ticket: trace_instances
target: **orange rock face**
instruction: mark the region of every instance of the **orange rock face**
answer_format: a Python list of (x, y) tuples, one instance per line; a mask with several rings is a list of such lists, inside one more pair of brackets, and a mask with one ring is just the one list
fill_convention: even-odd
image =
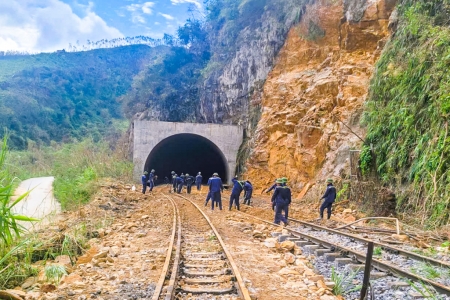
[(359, 8), (360, 18), (356, 21), (351, 7), (344, 7), (343, 1), (333, 1), (321, 0), (308, 7), (300, 22), (290, 31), (284, 46), (279, 55), (277, 63), (265, 82), (262, 103), (263, 111), (254, 136), (254, 147), (246, 166), (246, 175), (258, 189), (269, 186), (276, 177), (287, 176), (293, 190), (303, 196), (318, 180), (349, 173), (349, 149), (359, 149), (361, 143), (360, 137), (364, 137), (363, 129), (359, 125), (359, 119), (368, 90), (369, 82), (374, 66), (389, 35), (388, 25), (390, 15), (395, 5), (394, 0), (382, 0), (368, 1), (365, 7)]

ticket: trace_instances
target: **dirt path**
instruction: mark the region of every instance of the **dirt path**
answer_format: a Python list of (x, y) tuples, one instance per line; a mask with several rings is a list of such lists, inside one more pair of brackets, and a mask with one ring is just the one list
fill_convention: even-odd
[(42, 220), (39, 222), (22, 222), (22, 225), (27, 229), (49, 223), (50, 219), (53, 216), (61, 212), (61, 206), (56, 200), (53, 195), (53, 185), (54, 177), (42, 177), (38, 178), (33, 178), (23, 181), (15, 191), (15, 198), (27, 192), (29, 192), (28, 196), (17, 204), (12, 210), (17, 214), (24, 215)]

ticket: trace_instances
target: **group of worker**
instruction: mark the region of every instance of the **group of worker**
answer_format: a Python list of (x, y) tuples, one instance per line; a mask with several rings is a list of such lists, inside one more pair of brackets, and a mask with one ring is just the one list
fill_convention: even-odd
[[(276, 179), (274, 184), (266, 190), (266, 194), (274, 190), (271, 200), (272, 208), (275, 212), (275, 216), (274, 223), (279, 225), (281, 221), (285, 225), (289, 225), (288, 217), (289, 209), (292, 199), (291, 191), (287, 184), (288, 180), (286, 177)], [(240, 195), (244, 190), (244, 204), (250, 205), (253, 189), (251, 182), (247, 180), (241, 182), (236, 175), (232, 180), (232, 186), (229, 204), (229, 211), (234, 205), (237, 210), (240, 210), (240, 204), (239, 199)], [(184, 186), (186, 186), (188, 195), (192, 190), (192, 186), (195, 182), (198, 191), (200, 191), (203, 178), (200, 171), (195, 177), (191, 176), (187, 173), (179, 176), (172, 170), (172, 191), (180, 194)], [(222, 181), (218, 173), (214, 173), (207, 183), (209, 190), (205, 202), (206, 207), (211, 199), (211, 208), (213, 211), (215, 206), (222, 210), (221, 194), (224, 188)], [(327, 219), (331, 218), (332, 205), (336, 198), (336, 188), (334, 187), (332, 179), (327, 179), (327, 188), (321, 199), (325, 199), (319, 208), (320, 216), (322, 220), (325, 209), (327, 210)], [(143, 183), (142, 193), (145, 194), (147, 186), (151, 192), (155, 184), (155, 170), (152, 169), (149, 174), (146, 170), (142, 176), (142, 185)]]

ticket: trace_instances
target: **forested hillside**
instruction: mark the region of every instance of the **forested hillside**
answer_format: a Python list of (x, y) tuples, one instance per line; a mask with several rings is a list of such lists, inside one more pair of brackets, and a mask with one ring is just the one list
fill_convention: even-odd
[(165, 53), (166, 47), (162, 46), (154, 48), (141, 45), (81, 52), (62, 52), (47, 54), (11, 56), (4, 56), (0, 58), (0, 128), (7, 128), (10, 133), (10, 147), (18, 149), (26, 148), (28, 139), (41, 143), (48, 144), (52, 141), (65, 142), (88, 136), (97, 139), (114, 131), (114, 122), (124, 119), (122, 110), (116, 98), (125, 94), (130, 87), (134, 76), (145, 66), (150, 65), (159, 60), (161, 55)]
[[(398, 23), (391, 40), (384, 49), (370, 86), (370, 93), (364, 114), (363, 122), (367, 127), (367, 141), (361, 157), (361, 168), (366, 174), (373, 168), (383, 185), (391, 186), (397, 193), (399, 211), (408, 211), (419, 212), (423, 218), (421, 222), (431, 225), (442, 225), (448, 222), (450, 215), (450, 137), (448, 125), (450, 110), (450, 0), (403, 0), (398, 7)], [(373, 145), (373, 154), (369, 146)]]

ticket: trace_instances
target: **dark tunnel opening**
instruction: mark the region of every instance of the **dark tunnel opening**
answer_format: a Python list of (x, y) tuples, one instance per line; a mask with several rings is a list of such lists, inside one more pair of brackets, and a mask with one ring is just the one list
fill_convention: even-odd
[(217, 172), (225, 185), (227, 183), (228, 175), (228, 169), (225, 157), (220, 149), (213, 143), (209, 140), (201, 136), (193, 134), (178, 134), (169, 137), (163, 140), (154, 147), (148, 156), (145, 165), (145, 170), (149, 171), (153, 168), (158, 178), (156, 184), (163, 183), (166, 176), (171, 180), (171, 171), (175, 171), (179, 175), (187, 173), (195, 177), (201, 171), (203, 178), (203, 183), (205, 185), (214, 172)]

